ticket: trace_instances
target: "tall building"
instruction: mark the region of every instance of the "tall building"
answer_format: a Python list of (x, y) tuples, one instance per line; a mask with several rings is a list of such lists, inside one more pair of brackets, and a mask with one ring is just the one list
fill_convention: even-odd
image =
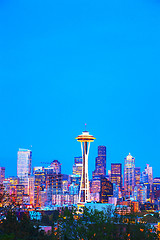
[(28, 194), (28, 189), (29, 191), (28, 184), (28, 179), (31, 174), (31, 169), (32, 155), (32, 151), (28, 149), (19, 149), (17, 156), (17, 175), (20, 181), (20, 184), (24, 185), (25, 189), (25, 194)]
[(106, 174), (106, 147), (104, 146), (98, 146), (98, 157), (96, 157), (95, 166), (95, 172), (94, 170), (92, 175), (93, 177), (96, 176), (105, 176)]
[(63, 194), (68, 193), (69, 188), (70, 176), (66, 174), (61, 175), (63, 176), (62, 181), (62, 190)]
[(30, 176), (29, 179), (29, 191), (30, 203), (33, 207), (34, 205), (34, 198), (35, 184), (35, 180), (34, 176)]
[(82, 165), (83, 167), (82, 161), (82, 157), (75, 157), (74, 160), (73, 170), (72, 174), (74, 175), (78, 175), (81, 176), (82, 174)]
[(141, 173), (140, 182), (144, 183), (149, 184), (148, 178), (148, 174), (144, 171)]
[(158, 199), (160, 196), (160, 177), (155, 177), (157, 178), (154, 178), (152, 186), (153, 198), (154, 201)]
[(3, 182), (5, 179), (5, 167), (0, 167), (0, 184), (3, 184)]
[(42, 168), (38, 167), (40, 168), (36, 167), (38, 168), (34, 168), (34, 206), (37, 207), (41, 207), (41, 192), (45, 190), (46, 185), (45, 178), (45, 173), (43, 168), (41, 167)]
[(153, 177), (153, 173), (152, 168), (151, 166), (150, 168), (148, 163), (147, 166), (146, 166), (144, 171), (142, 172), (141, 177), (141, 182), (145, 184), (147, 187), (147, 201), (150, 201), (151, 203), (152, 199), (152, 191)]
[(120, 191), (122, 188), (122, 164), (120, 163), (112, 163), (111, 166), (111, 182), (116, 184), (116, 185), (120, 187)]
[(146, 167), (145, 166), (145, 171), (148, 176), (148, 183), (152, 185), (153, 183), (153, 174), (152, 167), (148, 166), (150, 165), (148, 163)]
[(61, 163), (57, 160), (53, 160), (55, 161), (51, 162), (50, 168), (53, 168), (53, 172), (57, 174), (61, 174)]
[(20, 205), (23, 204), (23, 197), (25, 189), (24, 190), (24, 185), (18, 184), (16, 187), (16, 203)]
[[(57, 160), (55, 160), (51, 162), (50, 166), (44, 168), (45, 180), (46, 189), (43, 190), (43, 198), (45, 198), (45, 193), (46, 195), (46, 204), (50, 205), (55, 204), (62, 204), (63, 193), (66, 191), (65, 186), (63, 186), (66, 184), (64, 180), (64, 185), (63, 184), (63, 176), (61, 173), (61, 163)], [(42, 195), (42, 190), (41, 192), (41, 197)]]
[(113, 196), (113, 185), (106, 177), (102, 176), (101, 179), (101, 185), (100, 198), (100, 202), (103, 203), (108, 203), (108, 198)]
[(99, 170), (100, 173), (102, 173), (102, 175), (106, 175), (106, 147), (104, 146), (98, 146), (98, 153), (97, 166), (96, 166)]
[(143, 204), (146, 202), (147, 198), (147, 188), (142, 182), (141, 184), (137, 184), (134, 189), (134, 196), (135, 200), (139, 201), (142, 205)]
[(135, 158), (131, 156), (130, 152), (129, 155), (123, 160), (125, 160), (124, 169), (124, 188), (126, 195), (127, 196), (129, 197), (133, 195), (134, 187), (134, 174), (135, 162)]
[(90, 146), (90, 142), (93, 142), (95, 138), (91, 135), (90, 136), (88, 131), (84, 131), (83, 130), (82, 135), (80, 135), (76, 138), (79, 143), (80, 141), (81, 145), (82, 154), (83, 162), (82, 173), (80, 189), (79, 194), (79, 203), (83, 203), (84, 204), (89, 201), (90, 201), (89, 181), (88, 176), (88, 158)]
[[(51, 174), (48, 174), (46, 177), (46, 183), (47, 197), (47, 201), (49, 205), (52, 204), (53, 204), (53, 199), (56, 195), (59, 196), (60, 200), (62, 197), (63, 193), (62, 191), (63, 187), (62, 183), (63, 179), (63, 175), (60, 173), (57, 174), (55, 173)], [(59, 203), (60, 205), (61, 203), (61, 199)]]
[(91, 184), (91, 193), (100, 193), (101, 187), (101, 177), (100, 176), (96, 176), (92, 179)]
[(82, 156), (78, 157), (74, 157), (74, 163), (77, 164), (82, 164)]
[(139, 184), (140, 184), (140, 178), (141, 174), (140, 167), (135, 167), (134, 170), (134, 176), (135, 180), (134, 178), (135, 182), (135, 186)]

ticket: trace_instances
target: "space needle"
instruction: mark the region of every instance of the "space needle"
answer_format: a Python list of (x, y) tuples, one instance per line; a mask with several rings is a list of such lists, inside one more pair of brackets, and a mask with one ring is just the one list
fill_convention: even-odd
[(81, 143), (82, 157), (82, 171), (81, 182), (79, 194), (79, 203), (85, 204), (85, 203), (90, 201), (89, 181), (88, 176), (88, 158), (90, 146), (90, 142), (93, 142), (96, 138), (89, 134), (89, 132), (85, 130), (85, 131), (82, 132), (82, 134), (75, 138), (79, 142)]

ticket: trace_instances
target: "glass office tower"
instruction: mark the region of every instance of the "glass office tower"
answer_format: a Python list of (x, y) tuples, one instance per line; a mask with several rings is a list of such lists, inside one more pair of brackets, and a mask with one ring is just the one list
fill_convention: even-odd
[(129, 197), (133, 195), (134, 187), (134, 174), (135, 162), (135, 158), (131, 156), (130, 152), (129, 155), (123, 160), (125, 160), (124, 171), (124, 188), (126, 195), (127, 196)]
[(140, 184), (140, 176), (141, 174), (140, 167), (135, 167), (134, 171), (135, 185), (135, 186), (139, 184)]
[(112, 163), (111, 166), (111, 182), (116, 184), (116, 185), (120, 187), (120, 191), (122, 188), (122, 164), (120, 163)]
[(3, 182), (5, 179), (5, 167), (0, 167), (0, 184), (3, 184)]
[(28, 184), (29, 180), (28, 179), (31, 174), (31, 167), (32, 155), (32, 151), (27, 149), (19, 149), (17, 156), (17, 175), (19, 179), (20, 183), (20, 184), (24, 185), (25, 189), (25, 194), (28, 194)]
[(93, 176), (105, 176), (106, 174), (106, 147), (104, 146), (98, 146), (98, 157), (96, 157), (95, 168), (95, 169), (92, 174), (93, 178), (95, 177)]

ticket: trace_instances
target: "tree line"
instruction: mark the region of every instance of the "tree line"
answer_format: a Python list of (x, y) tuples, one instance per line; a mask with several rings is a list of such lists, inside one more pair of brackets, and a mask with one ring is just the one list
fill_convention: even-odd
[(2, 220), (0, 226), (0, 240), (73, 240), (112, 240), (136, 240), (155, 239), (159, 239), (158, 232), (150, 226), (146, 224), (140, 223), (133, 221), (133, 216), (131, 215), (127, 217), (122, 215), (117, 214), (110, 209), (102, 211), (93, 210), (85, 208), (82, 215), (77, 214), (76, 209), (69, 210), (68, 208), (64, 208), (57, 214), (50, 219), (50, 225), (52, 226), (52, 230), (47, 233), (40, 229), (40, 225), (42, 225), (45, 219), (43, 216), (41, 221), (30, 220), (29, 214), (23, 212), (21, 219), (18, 219), (15, 211), (10, 209), (6, 213), (5, 219)]

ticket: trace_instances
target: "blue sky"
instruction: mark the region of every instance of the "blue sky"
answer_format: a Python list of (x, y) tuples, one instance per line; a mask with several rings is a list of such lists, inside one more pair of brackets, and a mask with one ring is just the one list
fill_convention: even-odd
[(62, 172), (68, 174), (72, 173), (72, 166), (75, 156), (81, 155), (80, 145), (74, 138), (83, 131), (86, 122), (88, 131), (97, 138), (91, 145), (89, 160), (89, 175), (94, 170), (95, 160), (98, 145), (105, 145), (107, 149), (107, 170), (110, 169), (111, 163), (119, 162), (123, 163), (129, 152), (135, 157), (135, 164), (143, 170), (147, 162), (152, 167), (154, 176), (160, 176), (159, 138), (160, 134), (160, 113), (159, 109), (160, 99), (160, 1), (156, 0), (112, 1), (95, 1), (87, 0), (75, 1), (71, 0), (67, 1), (62, 0), (56, 1), (51, 0), (41, 1), (34, 0), (22, 1), (0, 0), (0, 114), (0, 165), (5, 166), (7, 176), (16, 175), (17, 154), (18, 148), (29, 148), (32, 144), (33, 158), (33, 166), (39, 166), (41, 162), (50, 162), (57, 158), (62, 164)]

